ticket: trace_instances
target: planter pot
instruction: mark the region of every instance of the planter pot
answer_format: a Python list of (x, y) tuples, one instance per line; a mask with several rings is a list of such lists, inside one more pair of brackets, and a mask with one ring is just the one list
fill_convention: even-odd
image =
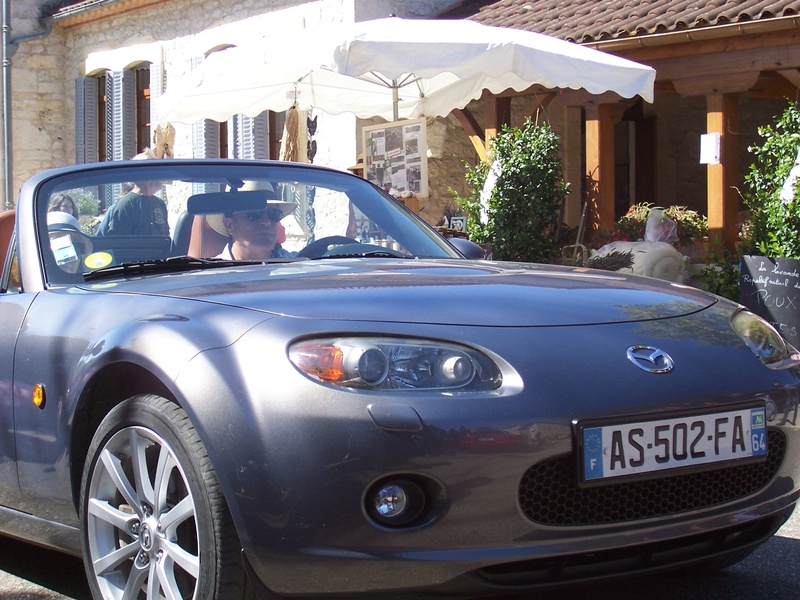
[(800, 260), (783, 258), (776, 258), (752, 255), (745, 255), (742, 261), (742, 270), (739, 288), (739, 302), (756, 314), (766, 319), (776, 327), (786, 340), (796, 347), (800, 346)]

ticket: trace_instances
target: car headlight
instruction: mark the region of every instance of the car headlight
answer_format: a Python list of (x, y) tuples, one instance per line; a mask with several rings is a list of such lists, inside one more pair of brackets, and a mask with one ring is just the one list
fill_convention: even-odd
[(430, 340), (375, 337), (338, 337), (332, 338), (303, 340), (292, 344), (289, 349), (289, 359), (301, 372), (318, 381), (339, 387), (378, 390), (426, 390), (470, 392), (498, 389), (502, 382), (501, 371), (489, 357), (474, 349), (459, 345)]
[(753, 353), (757, 357), (768, 367), (774, 369), (783, 369), (792, 367), (800, 364), (800, 355), (796, 349), (784, 339), (772, 325), (764, 319), (745, 309), (741, 309), (733, 315), (730, 322), (733, 329)]

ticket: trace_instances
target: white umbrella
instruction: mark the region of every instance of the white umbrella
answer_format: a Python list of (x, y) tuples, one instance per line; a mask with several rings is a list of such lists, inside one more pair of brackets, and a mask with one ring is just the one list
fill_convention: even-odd
[(655, 71), (649, 67), (556, 38), (520, 30), (495, 27), (464, 20), (401, 19), (391, 18), (288, 32), (247, 41), (243, 45), (214, 53), (184, 81), (157, 99), (160, 117), (169, 121), (188, 123), (204, 118), (222, 121), (237, 113), (254, 116), (266, 110), (283, 111), (296, 103), (301, 110), (317, 108), (331, 114), (350, 112), (363, 119), (376, 116), (391, 119), (444, 116), (480, 97), (485, 89), (496, 94), (509, 89), (522, 91), (537, 83), (546, 88), (582, 88), (596, 95), (610, 90), (626, 98), (638, 95), (652, 103)]

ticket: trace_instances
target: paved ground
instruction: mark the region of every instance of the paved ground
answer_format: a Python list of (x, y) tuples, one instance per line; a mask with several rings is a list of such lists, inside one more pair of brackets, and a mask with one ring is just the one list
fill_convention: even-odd
[[(674, 575), (633, 580), (611, 585), (592, 586), (589, 600), (724, 600), (797, 600), (800, 596), (800, 512), (796, 512), (772, 540), (760, 548), (747, 560), (723, 572), (708, 575), (682, 576)], [(0, 537), (0, 600), (91, 600), (83, 573), (82, 563), (76, 559)], [(536, 595), (537, 600), (588, 600), (586, 591), (573, 594)], [(383, 594), (380, 600), (399, 600), (399, 598)]]

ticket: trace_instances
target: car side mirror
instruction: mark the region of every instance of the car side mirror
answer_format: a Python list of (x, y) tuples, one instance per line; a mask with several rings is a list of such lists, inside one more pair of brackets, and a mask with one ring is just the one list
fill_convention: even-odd
[(466, 239), (454, 237), (448, 239), (448, 242), (466, 258), (475, 260), (480, 259), (485, 259), (485, 254), (483, 248), (479, 245)]

